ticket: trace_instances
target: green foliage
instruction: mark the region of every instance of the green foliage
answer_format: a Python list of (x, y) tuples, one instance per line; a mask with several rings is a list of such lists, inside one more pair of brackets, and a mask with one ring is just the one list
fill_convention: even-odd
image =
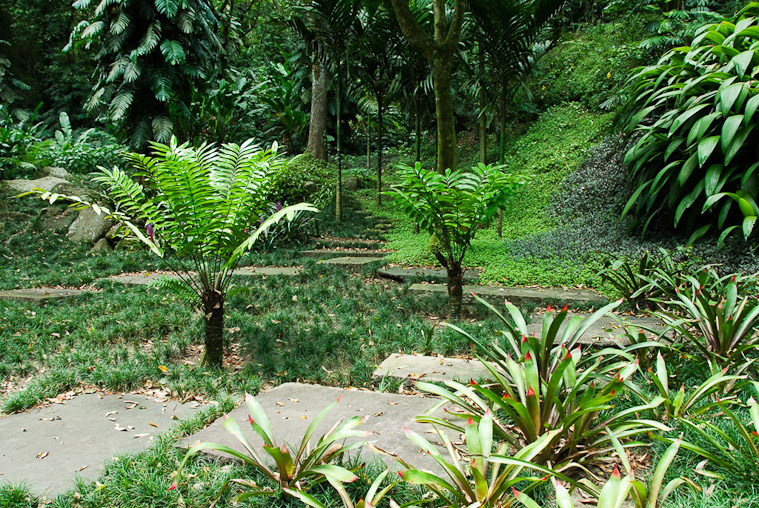
[[(287, 448), (287, 444), (278, 445), (271, 423), (263, 408), (255, 398), (248, 394), (244, 399), (249, 411), (248, 421), (252, 429), (263, 441), (263, 449), (269, 456), (265, 461), (255, 450), (234, 418), (227, 415), (224, 421), (224, 428), (238, 441), (242, 444), (247, 453), (241, 452), (224, 445), (207, 442), (198, 443), (189, 449), (179, 468), (178, 475), (181, 479), (181, 473), (188, 460), (202, 450), (212, 450), (225, 453), (251, 466), (264, 475), (272, 485), (293, 493), (306, 491), (312, 484), (325, 479), (338, 491), (343, 498), (348, 497), (342, 482), (352, 482), (359, 478), (354, 473), (333, 463), (340, 460), (348, 451), (361, 447), (362, 441), (355, 441), (352, 445), (340, 444), (347, 438), (366, 438), (369, 434), (354, 429), (365, 421), (364, 417), (354, 417), (343, 422), (339, 422), (326, 433), (320, 436), (312, 449), (311, 442), (317, 427), (324, 417), (340, 402), (340, 398), (326, 407), (315, 417), (308, 427), (295, 453)], [(235, 483), (250, 489), (235, 497), (234, 503), (256, 496), (273, 496), (277, 491), (269, 486), (261, 486), (244, 479), (232, 479), (223, 484), (219, 498), (229, 483)], [(275, 467), (269, 467), (272, 460)]]
[(76, 9), (87, 12), (92, 17), (75, 25), (65, 51), (81, 49), (94, 51), (97, 79), (87, 104), (88, 111), (95, 112), (110, 123), (116, 124), (129, 138), (129, 143), (136, 148), (143, 148), (150, 139), (167, 143), (174, 132), (181, 131), (188, 122), (193, 88), (203, 89), (208, 77), (212, 74), (213, 60), (221, 48), (215, 32), (218, 22), (206, 0), (191, 0), (179, 2), (165, 0), (103, 1), (92, 12), (90, 0), (78, 0), (73, 4)]
[(720, 397), (724, 398), (727, 391), (724, 386), (729, 383), (731, 385), (737, 381), (746, 378), (742, 376), (726, 375), (727, 369), (717, 372), (700, 384), (693, 392), (686, 396), (684, 383), (678, 392), (670, 389), (669, 382), (670, 375), (663, 357), (659, 352), (656, 362), (656, 371), (649, 370), (652, 382), (658, 393), (663, 399), (661, 406), (666, 410), (666, 419), (670, 420), (690, 416), (701, 416), (713, 410), (719, 405)]
[[(304, 245), (317, 233), (315, 217), (314, 215), (303, 210), (297, 210), (288, 221), (284, 221), (274, 224), (262, 234), (258, 242), (258, 249), (265, 252), (270, 251), (280, 246), (284, 246), (295, 247)], [(269, 204), (268, 210), (262, 215), (261, 222), (282, 210), (282, 203)]]
[(395, 204), (423, 229), (436, 238), (439, 248), (434, 252), (445, 268), (456, 263), (460, 264), (480, 225), (488, 223), (497, 212), (499, 207), (503, 207), (522, 182), (517, 176), (504, 174), (500, 168), (481, 164), (468, 171), (447, 171), (443, 174), (421, 168), (421, 163), (417, 163), (414, 168), (402, 165), (399, 172), (400, 182), (392, 187), (390, 195), (395, 196)]
[(637, 45), (644, 36), (645, 19), (639, 15), (628, 15), (622, 20), (594, 25), (586, 25), (568, 34), (538, 62), (531, 78), (527, 81), (532, 98), (539, 106), (550, 107), (569, 102), (579, 102), (592, 111), (616, 109), (620, 102), (623, 87), (628, 71), (644, 63), (645, 52)]
[(109, 136), (92, 128), (78, 134), (73, 131), (67, 112), (60, 112), (59, 117), (60, 129), (55, 131), (53, 138), (42, 143), (40, 156), (50, 161), (52, 165), (63, 168), (72, 173), (83, 174), (94, 172), (99, 166), (112, 167), (122, 163), (126, 154), (126, 149)]
[(7, 106), (0, 104), (0, 179), (9, 179), (30, 174), (36, 170), (38, 146), (42, 132), (41, 124), (34, 122), (34, 116), (18, 121), (14, 118)]
[(745, 7), (732, 22), (726, 21), (703, 26), (691, 45), (675, 49), (664, 55), (656, 65), (637, 70), (631, 79), (632, 98), (625, 128), (628, 133), (639, 132), (643, 134), (626, 155), (636, 187), (622, 215), (632, 211), (638, 220), (644, 222), (644, 233), (654, 219), (668, 217), (676, 228), (682, 222), (692, 234), (692, 242), (711, 229), (719, 231), (721, 240), (736, 229), (742, 229), (744, 237), (750, 237), (759, 211), (755, 201), (759, 196), (756, 192), (756, 165), (753, 151), (756, 121), (754, 113), (759, 103), (751, 84), (755, 61), (759, 61), (754, 43), (759, 37), (755, 15), (759, 10), (759, 4), (752, 3)]
[[(683, 441), (682, 447), (706, 458), (707, 464), (700, 464), (696, 472), (711, 478), (724, 478), (724, 473), (729, 473), (738, 477), (747, 484), (755, 484), (759, 465), (759, 405), (753, 397), (748, 398), (744, 410), (738, 411), (730, 408), (728, 402), (718, 402), (719, 408), (730, 421), (730, 429), (724, 430), (716, 422), (702, 419), (682, 419), (681, 423), (699, 438), (699, 442)], [(715, 472), (706, 468), (708, 464), (719, 469)], [(754, 389), (759, 391), (755, 382)]]
[[(10, 60), (4, 56), (3, 46), (9, 46), (8, 41), (0, 39), (0, 106), (10, 106), (16, 101), (21, 98), (21, 92), (29, 90), (30, 86), (16, 78), (10, 70), (11, 64)], [(22, 119), (27, 115), (16, 107), (11, 112), (13, 116)]]
[(294, 203), (304, 201), (311, 202), (320, 207), (325, 206), (333, 200), (334, 192), (334, 175), (336, 171), (332, 164), (314, 158), (310, 153), (306, 152), (292, 158), (287, 164), (279, 167), (274, 174), (270, 195), (271, 199), (283, 203)]

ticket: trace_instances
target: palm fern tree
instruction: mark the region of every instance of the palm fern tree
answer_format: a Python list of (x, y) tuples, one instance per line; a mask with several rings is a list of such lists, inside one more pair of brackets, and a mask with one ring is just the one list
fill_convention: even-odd
[[(132, 154), (128, 157), (138, 176), (146, 181), (145, 186), (139, 183), (123, 170), (102, 168), (95, 180), (103, 185), (117, 205), (115, 212), (73, 197), (63, 197), (91, 207), (98, 213), (104, 213), (119, 221), (154, 253), (165, 260), (177, 278), (162, 278), (160, 286), (173, 290), (202, 309), (205, 328), (205, 346), (204, 365), (218, 367), (222, 366), (224, 305), (231, 278), (241, 256), (252, 247), (260, 236), (284, 217), (292, 219), (298, 211), (318, 211), (312, 206), (305, 203), (282, 208), (266, 219), (262, 219), (272, 175), (284, 162), (277, 154), (277, 144), (263, 150), (250, 139), (242, 144), (204, 145), (194, 148), (185, 143), (180, 145), (173, 136), (168, 145), (152, 142), (153, 155)], [(62, 196), (41, 193), (43, 199), (54, 200)]]

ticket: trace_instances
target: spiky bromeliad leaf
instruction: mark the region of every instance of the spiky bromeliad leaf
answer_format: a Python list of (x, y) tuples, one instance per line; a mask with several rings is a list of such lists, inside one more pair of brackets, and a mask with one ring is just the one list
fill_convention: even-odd
[[(730, 206), (729, 200), (720, 198), (742, 191), (748, 192), (753, 200), (759, 199), (759, 181), (754, 171), (755, 147), (759, 141), (759, 119), (753, 116), (759, 104), (759, 94), (752, 83), (759, 67), (759, 3), (749, 3), (733, 20), (705, 25), (699, 30), (691, 45), (677, 48), (664, 55), (656, 65), (635, 70), (630, 81), (631, 101), (628, 105), (626, 129), (628, 133), (639, 132), (644, 135), (625, 155), (637, 188), (625, 208), (625, 213), (632, 211), (638, 221), (648, 224), (660, 214), (676, 224), (688, 223), (693, 241), (709, 230), (717, 232), (721, 240), (737, 227), (754, 220), (755, 214)], [(753, 228), (745, 227), (742, 231), (750, 233)]]

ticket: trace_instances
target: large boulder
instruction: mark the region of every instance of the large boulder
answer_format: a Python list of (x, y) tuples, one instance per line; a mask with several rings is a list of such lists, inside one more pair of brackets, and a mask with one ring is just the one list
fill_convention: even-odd
[(111, 251), (111, 246), (106, 238), (102, 238), (97, 241), (89, 251), (91, 253), (103, 253)]
[(112, 221), (105, 218), (104, 214), (98, 214), (91, 208), (86, 208), (79, 211), (78, 215), (69, 228), (67, 236), (71, 241), (81, 243), (88, 243), (92, 244), (104, 237), (113, 225)]
[(41, 222), (41, 228), (45, 231), (57, 233), (66, 233), (78, 215), (78, 211), (68, 207), (54, 206), (50, 206), (41, 210), (40, 214)]
[(356, 177), (347, 177), (343, 182), (344, 188), (349, 191), (354, 191), (358, 190), (359, 186), (359, 179)]
[(62, 168), (50, 166), (46, 166), (40, 170), (40, 175), (44, 177), (49, 176), (59, 178), (66, 180), (70, 180), (72, 176), (69, 172)]
[(32, 180), (27, 180), (21, 179), (0, 181), (0, 193), (15, 195), (31, 191), (33, 189), (42, 189), (46, 191), (50, 191), (63, 184), (68, 184), (68, 181), (54, 176), (48, 176)]

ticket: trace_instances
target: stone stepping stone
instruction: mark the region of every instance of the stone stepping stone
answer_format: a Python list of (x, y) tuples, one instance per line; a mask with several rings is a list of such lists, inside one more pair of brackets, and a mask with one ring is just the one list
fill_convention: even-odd
[(373, 377), (380, 378), (387, 376), (405, 379), (442, 382), (450, 380), (465, 382), (470, 380), (489, 379), (492, 375), (480, 361), (475, 360), (403, 354), (392, 354), (379, 365), (373, 373)]
[(382, 261), (384, 257), (361, 257), (346, 256), (342, 257), (334, 258), (319, 261), (318, 263), (337, 267), (355, 273), (360, 274), (363, 268), (368, 265)]
[(155, 437), (171, 428), (179, 420), (191, 418), (198, 412), (198, 408), (172, 401), (157, 402), (153, 398), (129, 394), (121, 396), (113, 395), (84, 394), (47, 406), (0, 418), (0, 434), (2, 441), (0, 448), (0, 481), (15, 484), (25, 483), (35, 496), (45, 495), (50, 498), (76, 487), (75, 478), (80, 475), (84, 481), (94, 480), (104, 471), (105, 463), (118, 454), (141, 451), (151, 446)]
[(326, 259), (349, 256), (350, 257), (384, 257), (388, 253), (386, 252), (378, 250), (350, 250), (328, 249), (316, 249), (314, 250), (307, 250), (302, 253), (306, 257), (322, 259)]
[[(397, 267), (385, 267), (378, 270), (376, 275), (400, 282), (413, 281), (418, 280), (444, 283), (447, 282), (447, 271), (441, 268), (433, 268), (411, 267), (395, 266)], [(466, 270), (463, 275), (465, 282), (473, 282), (479, 280), (481, 274), (476, 270)]]
[[(646, 328), (654, 331), (655, 333), (645, 331), (646, 335), (653, 339), (660, 333), (665, 331), (665, 327), (658, 318), (626, 315), (616, 315), (617, 320), (610, 316), (606, 316), (599, 319), (584, 333), (579, 342), (582, 344), (604, 346), (618, 346), (623, 347), (629, 345), (629, 341), (625, 336), (624, 327)], [(542, 329), (543, 313), (533, 315), (530, 322), (527, 326), (528, 333), (540, 334)], [(590, 314), (578, 314), (569, 312), (568, 317), (577, 316), (586, 317)], [(566, 327), (566, 320), (560, 329), (561, 334)]]
[[(145, 272), (134, 274), (123, 274), (111, 276), (102, 280), (106, 280), (127, 285), (146, 285), (165, 277), (178, 278), (175, 274), (163, 272)], [(296, 275), (302, 271), (302, 267), (241, 267), (234, 271), (234, 276), (274, 276), (278, 275), (287, 276), (292, 276)]]
[[(418, 448), (405, 436), (404, 427), (408, 427), (435, 442), (434, 436), (424, 432), (433, 429), (429, 425), (417, 423), (413, 419), (438, 402), (437, 398), (329, 387), (297, 383), (286, 383), (255, 397), (266, 412), (272, 424), (278, 445), (287, 444), (290, 450), (297, 449), (308, 426), (321, 410), (342, 395), (342, 400), (320, 423), (312, 440), (312, 445), (340, 419), (346, 420), (355, 416), (369, 416), (368, 421), (358, 429), (374, 432), (369, 440), (379, 448), (397, 454), (418, 467), (435, 467), (434, 461), (419, 453)], [(206, 428), (191, 436), (180, 441), (180, 446), (187, 448), (199, 442), (213, 442), (244, 452), (242, 445), (223, 428), (224, 416)], [(230, 414), (241, 427), (251, 443), (262, 456), (266, 456), (262, 449), (263, 442), (247, 423), (249, 412), (244, 402)], [(374, 453), (366, 447), (360, 450), (361, 457), (369, 461), (382, 460), (397, 467), (395, 461), (386, 456)], [(209, 455), (231, 461), (231, 456), (208, 450)], [(441, 411), (438, 417), (446, 417)]]
[(43, 304), (53, 300), (65, 300), (77, 297), (82, 294), (89, 293), (89, 291), (78, 289), (66, 289), (46, 288), (21, 289), (0, 291), (0, 299), (4, 299)]
[[(474, 292), (478, 296), (494, 303), (502, 303), (507, 300), (517, 305), (531, 303), (542, 306), (549, 303), (561, 306), (568, 305), (575, 308), (596, 307), (606, 304), (608, 300), (594, 292), (586, 290), (566, 290), (559, 288), (498, 287), (471, 285), (464, 285), (464, 302), (474, 302), (474, 299), (470, 296), (470, 292)], [(447, 295), (447, 287), (443, 284), (417, 284), (410, 285), (409, 290), (414, 293), (426, 295), (433, 295), (438, 294)]]

